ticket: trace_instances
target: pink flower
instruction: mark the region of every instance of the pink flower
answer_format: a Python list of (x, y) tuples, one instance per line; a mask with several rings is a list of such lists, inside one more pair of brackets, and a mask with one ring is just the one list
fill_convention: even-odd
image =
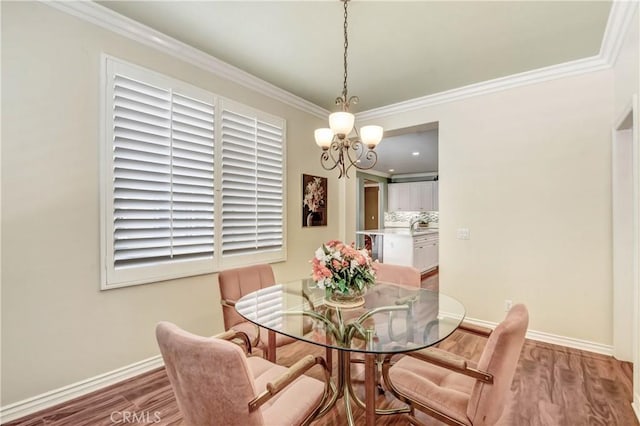
[(341, 282), (340, 286), (342, 292), (344, 284), (348, 288), (356, 288), (360, 290), (375, 283), (375, 268), (373, 265), (368, 251), (363, 249), (358, 251), (354, 244), (347, 245), (338, 240), (331, 240), (316, 250), (315, 256), (310, 262), (312, 265), (312, 278), (316, 281), (319, 288), (325, 288), (334, 289), (338, 288), (336, 283)]

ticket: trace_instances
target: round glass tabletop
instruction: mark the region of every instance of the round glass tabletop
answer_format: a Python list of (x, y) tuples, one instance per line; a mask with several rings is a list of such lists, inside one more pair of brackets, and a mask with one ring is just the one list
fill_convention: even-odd
[(236, 302), (235, 308), (242, 317), (260, 326), (302, 341), (336, 349), (368, 353), (395, 353), (411, 351), (434, 345), (447, 337), (459, 326), (465, 315), (464, 306), (457, 300), (440, 292), (380, 282), (366, 292), (363, 305), (356, 307), (340, 307), (325, 300), (325, 291), (316, 287), (314, 281), (309, 278), (267, 287), (246, 295)]

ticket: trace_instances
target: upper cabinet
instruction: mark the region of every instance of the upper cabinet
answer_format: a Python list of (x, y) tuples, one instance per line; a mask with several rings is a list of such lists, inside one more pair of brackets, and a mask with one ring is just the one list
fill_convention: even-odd
[(438, 210), (438, 181), (422, 181), (420, 182), (392, 183), (388, 185), (388, 211), (427, 211)]

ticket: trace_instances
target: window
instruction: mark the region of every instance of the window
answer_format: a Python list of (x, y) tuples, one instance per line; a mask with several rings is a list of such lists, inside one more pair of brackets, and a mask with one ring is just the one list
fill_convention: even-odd
[(104, 259), (103, 289), (213, 272), (226, 267), (285, 259), (284, 226), (284, 120), (260, 112), (181, 82), (109, 57), (105, 57), (105, 113), (103, 177), (104, 181), (102, 218)]

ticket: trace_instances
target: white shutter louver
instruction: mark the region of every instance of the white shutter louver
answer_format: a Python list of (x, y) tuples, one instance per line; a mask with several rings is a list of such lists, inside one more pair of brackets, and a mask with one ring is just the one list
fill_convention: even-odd
[(244, 115), (223, 107), (221, 115), (222, 123), (221, 139), (222, 153), (222, 256), (246, 254), (282, 249), (283, 245), (283, 127), (261, 121), (249, 115)]
[(173, 260), (196, 259), (213, 256), (214, 206), (213, 176), (214, 146), (214, 106), (176, 93), (170, 90), (152, 86), (121, 75), (114, 75), (113, 126), (113, 175), (114, 181), (113, 204), (114, 223), (113, 230), (113, 255), (115, 267), (138, 266)]

